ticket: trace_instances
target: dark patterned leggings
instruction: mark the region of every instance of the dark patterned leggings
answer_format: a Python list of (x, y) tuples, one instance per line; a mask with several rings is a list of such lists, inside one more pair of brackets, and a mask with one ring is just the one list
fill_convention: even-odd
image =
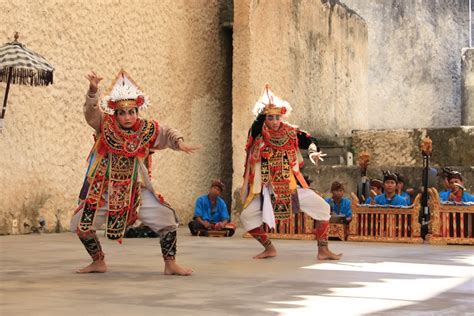
[(76, 232), (80, 240), (91, 257), (93, 261), (102, 260), (105, 258), (104, 252), (102, 250), (100, 242), (96, 234), (96, 230), (91, 230), (84, 232), (77, 229), (77, 231)]
[(177, 234), (176, 230), (172, 230), (174, 231), (169, 231), (160, 233), (160, 242), (162, 253), (164, 260), (174, 260), (176, 255), (177, 249)]
[[(313, 232), (318, 243), (318, 247), (328, 246), (329, 221), (324, 221), (316, 220), (316, 226)], [(268, 239), (268, 236), (264, 229), (261, 226), (248, 231), (250, 235), (260, 242), (265, 249), (269, 247), (271, 243), (270, 239)]]
[[(82, 232), (78, 228), (76, 232), (80, 240), (91, 257), (93, 261), (104, 260), (105, 256), (95, 230), (90, 230), (86, 232)], [(177, 235), (176, 230), (172, 231), (168, 231), (160, 233), (160, 244), (162, 252), (163, 258), (166, 260), (174, 260), (176, 255), (177, 249), (176, 245), (177, 241)]]

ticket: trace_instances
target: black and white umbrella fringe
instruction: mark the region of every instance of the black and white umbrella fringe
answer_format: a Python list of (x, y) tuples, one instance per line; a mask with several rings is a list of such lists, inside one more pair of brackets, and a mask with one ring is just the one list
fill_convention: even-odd
[[(11, 83), (14, 84), (30, 85), (35, 86), (46, 86), (53, 83), (53, 72), (51, 71), (40, 70), (20, 68), (13, 68), (12, 72)], [(4, 68), (0, 70), (0, 82), (7, 82), (10, 68)]]

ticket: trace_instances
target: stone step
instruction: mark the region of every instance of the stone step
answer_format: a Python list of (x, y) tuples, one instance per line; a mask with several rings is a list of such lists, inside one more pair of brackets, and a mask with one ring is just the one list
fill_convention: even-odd
[(343, 147), (320, 147), (320, 151), (321, 151), (329, 156), (341, 156), (345, 157), (347, 154), (347, 149)]
[(350, 148), (352, 142), (352, 138), (350, 137), (326, 137), (322, 138), (317, 138), (318, 146), (327, 148), (332, 147), (341, 147)]
[[(320, 161), (318, 165), (323, 166), (343, 165), (347, 165), (347, 162), (345, 157), (341, 156), (325, 156), (324, 158), (323, 156), (324, 161)], [(304, 163), (306, 166), (313, 163), (308, 159), (310, 158), (304, 158)]]

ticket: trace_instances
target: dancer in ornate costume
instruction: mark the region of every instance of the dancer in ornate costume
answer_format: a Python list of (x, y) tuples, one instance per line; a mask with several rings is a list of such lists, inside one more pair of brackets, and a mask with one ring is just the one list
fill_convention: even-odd
[(104, 253), (95, 231), (105, 223), (106, 236), (121, 243), (126, 227), (133, 224), (137, 218), (144, 224), (159, 234), (162, 253), (165, 264), (164, 273), (168, 275), (190, 275), (192, 270), (181, 267), (175, 262), (178, 219), (175, 212), (153, 188), (150, 181), (151, 167), (151, 155), (153, 151), (168, 148), (192, 154), (197, 148), (187, 145), (178, 131), (160, 124), (156, 121), (138, 118), (138, 111), (147, 107), (149, 100), (140, 90), (136, 84), (126, 72), (121, 70), (110, 88), (108, 95), (100, 100), (98, 85), (102, 79), (93, 72), (86, 76), (90, 83), (84, 106), (84, 112), (87, 123), (95, 130), (95, 143), (89, 156), (89, 164), (83, 186), (79, 197), (80, 203), (71, 220), (71, 231), (76, 233), (92, 259), (92, 263), (84, 268), (77, 271), (78, 273), (107, 272)]
[(330, 206), (318, 195), (310, 189), (300, 170), (303, 160), (299, 149), (307, 149), (311, 161), (315, 164), (325, 155), (318, 151), (309, 134), (295, 126), (283, 122), (282, 118), (290, 113), (292, 109), (289, 103), (278, 98), (271, 92), (270, 87), (266, 85), (263, 95), (255, 105), (254, 112), (256, 119), (250, 129), (246, 146), (247, 155), (241, 196), (244, 203), (244, 209), (241, 215), (241, 220), (246, 230), (263, 245), (264, 251), (253, 258), (259, 259), (277, 256), (277, 252), (261, 225), (266, 224), (271, 228), (275, 228), (275, 219), (282, 223), (289, 222), (291, 213), (304, 212), (316, 220), (316, 227), (314, 233), (318, 242), (318, 260), (330, 259), (337, 260), (342, 256), (332, 253), (328, 248), (328, 236), (330, 213)]

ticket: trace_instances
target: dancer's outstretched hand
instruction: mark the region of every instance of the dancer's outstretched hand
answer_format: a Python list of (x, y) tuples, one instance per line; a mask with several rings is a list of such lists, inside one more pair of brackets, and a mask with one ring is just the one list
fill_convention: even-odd
[(103, 80), (103, 77), (98, 76), (94, 71), (90, 71), (92, 72), (85, 76), (85, 78), (89, 81), (90, 85), (89, 87), (89, 91), (93, 93), (97, 92), (98, 89), (98, 85), (101, 80)]
[(309, 155), (309, 159), (310, 159), (312, 163), (316, 165), (319, 161), (323, 161), (325, 160), (321, 157), (324, 157), (328, 155), (321, 152), (315, 152)]
[(188, 154), (191, 154), (195, 152), (201, 148), (201, 146), (192, 146), (187, 144), (183, 142), (180, 142), (178, 145), (179, 150), (184, 152)]

